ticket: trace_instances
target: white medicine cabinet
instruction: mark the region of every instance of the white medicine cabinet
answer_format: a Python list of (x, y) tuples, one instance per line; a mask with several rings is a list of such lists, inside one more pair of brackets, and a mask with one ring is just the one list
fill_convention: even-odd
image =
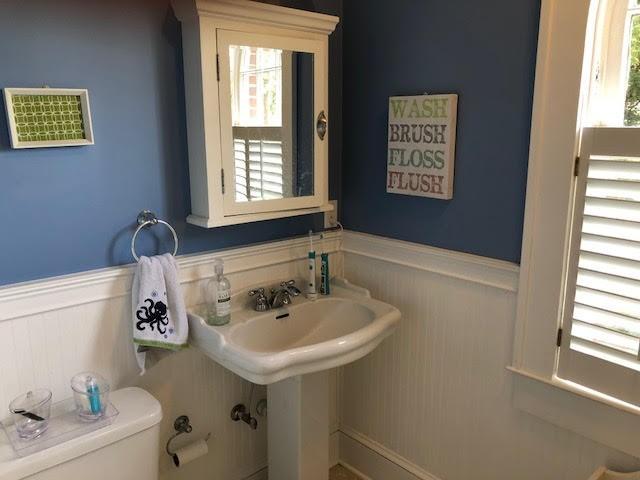
[(185, 89), (192, 212), (186, 221), (207, 228), (327, 211), (333, 209), (328, 200), (328, 38), (340, 19), (332, 16), (244, 0), (173, 0), (173, 7), (182, 25)]

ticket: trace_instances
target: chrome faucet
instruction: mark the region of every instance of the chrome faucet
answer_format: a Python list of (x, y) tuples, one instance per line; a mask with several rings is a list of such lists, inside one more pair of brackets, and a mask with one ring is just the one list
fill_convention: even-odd
[(280, 284), (279, 288), (271, 290), (271, 299), (267, 298), (264, 288), (256, 288), (248, 292), (248, 295), (255, 298), (254, 310), (258, 312), (263, 312), (273, 308), (279, 308), (292, 303), (292, 297), (300, 296), (301, 292), (295, 285), (295, 280), (289, 280)]
[(271, 308), (280, 308), (286, 305), (290, 305), (292, 302), (292, 297), (300, 296), (301, 292), (295, 285), (295, 280), (289, 280), (281, 283), (279, 289), (272, 289), (271, 292), (272, 295), (270, 300), (270, 304)]

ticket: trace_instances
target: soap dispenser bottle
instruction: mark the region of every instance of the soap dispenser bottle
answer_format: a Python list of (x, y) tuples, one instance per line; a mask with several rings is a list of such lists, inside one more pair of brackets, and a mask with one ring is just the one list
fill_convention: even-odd
[(224, 265), (222, 259), (216, 259), (214, 264), (215, 276), (209, 283), (209, 300), (214, 308), (210, 308), (207, 317), (207, 324), (218, 326), (224, 325), (229, 323), (231, 315), (231, 289), (229, 280), (224, 275)]

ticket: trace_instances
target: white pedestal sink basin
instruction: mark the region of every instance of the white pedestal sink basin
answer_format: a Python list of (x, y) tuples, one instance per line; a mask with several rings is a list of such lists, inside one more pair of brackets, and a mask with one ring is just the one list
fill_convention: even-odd
[(293, 305), (265, 312), (256, 312), (249, 307), (232, 309), (232, 321), (228, 325), (219, 327), (209, 326), (203, 318), (196, 313), (189, 313), (190, 343), (214, 360), (240, 376), (254, 383), (268, 385), (269, 477), (279, 480), (327, 480), (328, 472), (328, 383), (326, 370), (355, 361), (370, 352), (386, 337), (391, 334), (400, 319), (400, 311), (391, 305), (372, 299), (368, 291), (341, 279), (335, 279), (332, 283), (330, 296), (319, 296), (314, 302), (301, 295), (293, 299)]

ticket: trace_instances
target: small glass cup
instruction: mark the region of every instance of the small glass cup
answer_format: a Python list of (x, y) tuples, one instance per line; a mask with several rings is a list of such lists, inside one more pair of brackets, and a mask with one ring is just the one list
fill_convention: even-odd
[(102, 418), (108, 405), (109, 398), (110, 386), (102, 376), (96, 373), (90, 372), (84, 372), (74, 376), (71, 381), (71, 385), (75, 402), (77, 414), (81, 420), (90, 422)]
[(51, 410), (51, 405), (52, 391), (44, 389), (36, 389), (28, 392), (14, 399), (9, 405), (9, 409), (12, 414), (16, 430), (20, 438), (27, 440), (33, 439), (44, 433), (48, 427)]

